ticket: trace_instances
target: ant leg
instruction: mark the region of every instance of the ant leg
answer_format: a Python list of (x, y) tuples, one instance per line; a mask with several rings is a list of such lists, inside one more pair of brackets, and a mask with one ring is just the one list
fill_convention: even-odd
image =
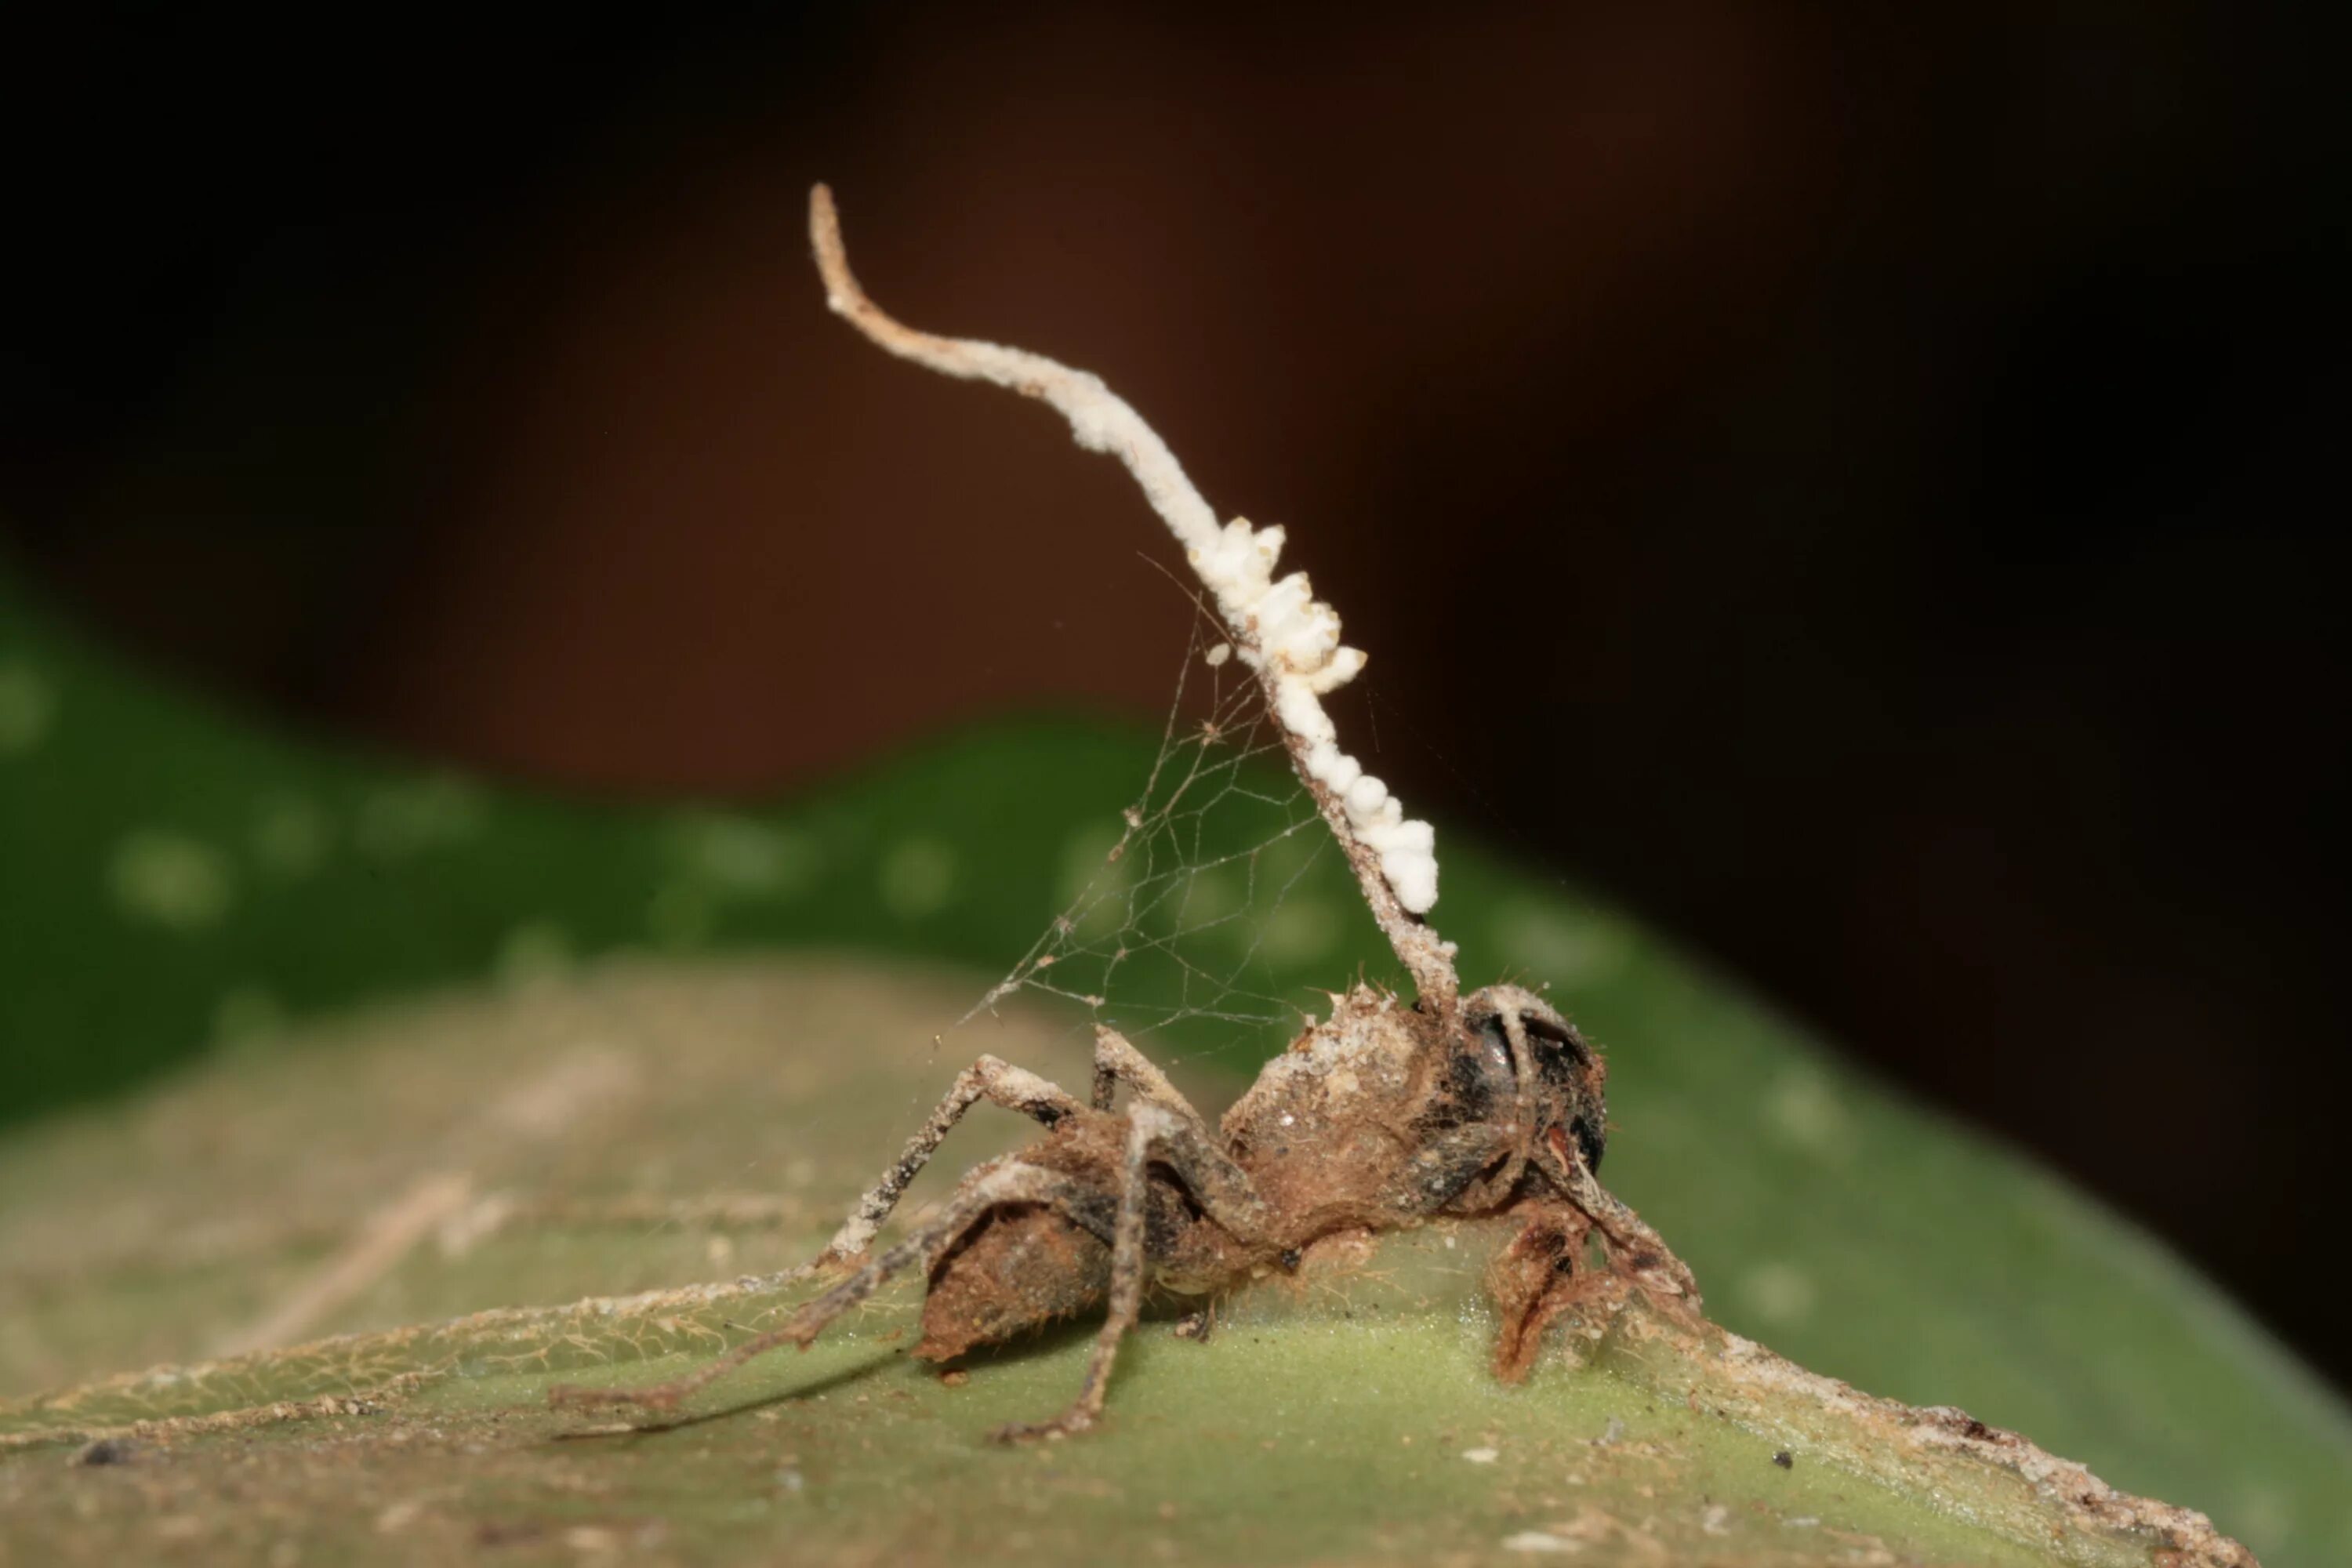
[(1196, 1125), (1206, 1125), (1201, 1114), (1172, 1084), (1160, 1068), (1115, 1029), (1097, 1025), (1092, 1097), (1092, 1109), (1109, 1110), (1116, 1085), (1124, 1081), (1138, 1099), (1160, 1107)]
[(962, 1115), (982, 1098), (1050, 1126), (1082, 1109), (1074, 1097), (1040, 1076), (985, 1054), (962, 1072), (922, 1128), (910, 1139), (899, 1159), (859, 1201), (854, 1212), (803, 1273), (863, 1256), (912, 1180), (920, 1172)]
[(1600, 1184), (1583, 1160), (1581, 1151), (1571, 1147), (1563, 1129), (1556, 1127), (1536, 1143), (1536, 1162), (1557, 1188), (1597, 1224), (1612, 1264), (1621, 1249), (1631, 1266), (1654, 1289), (1658, 1282), (1650, 1277), (1664, 1275), (1663, 1286), (1696, 1310), (1701, 1303), (1696, 1279), (1654, 1228)]
[(1216, 1323), (1216, 1299), (1212, 1297), (1204, 1306), (1184, 1315), (1177, 1323), (1173, 1331), (1176, 1337), (1192, 1341), (1194, 1344), (1206, 1344), (1213, 1333)]
[(1078, 1433), (1091, 1426), (1099, 1416), (1119, 1344), (1139, 1317), (1145, 1269), (1145, 1207), (1149, 1191), (1148, 1163), (1155, 1143), (1176, 1126), (1172, 1115), (1147, 1102), (1130, 1110), (1118, 1206), (1115, 1225), (1108, 1314), (1092, 1348), (1076, 1399), (1061, 1415), (1042, 1424), (1010, 1424), (992, 1433), (992, 1440), (1007, 1444)]
[(1491, 1259), (1485, 1284), (1501, 1321), (1494, 1353), (1496, 1378), (1508, 1384), (1522, 1382), (1539, 1357), (1544, 1333), (1554, 1321), (1592, 1299), (1621, 1295), (1629, 1288), (1621, 1277), (1587, 1271), (1580, 1266), (1593, 1221), (1571, 1203), (1557, 1196), (1528, 1194), (1509, 1212), (1525, 1217), (1517, 1234)]
[(550, 1404), (565, 1406), (622, 1405), (667, 1409), (740, 1366), (790, 1342), (805, 1350), (833, 1321), (862, 1302), (893, 1276), (918, 1266), (927, 1272), (962, 1233), (992, 1208), (1008, 1204), (1040, 1203), (1052, 1205), (1073, 1216), (1084, 1192), (1065, 1176), (1009, 1158), (982, 1166), (969, 1178), (932, 1221), (819, 1296), (801, 1305), (782, 1325), (757, 1336), (684, 1376), (665, 1384), (635, 1389), (593, 1389), (564, 1384), (551, 1390)]
[(1130, 1120), (1144, 1112), (1160, 1124), (1152, 1138), (1152, 1156), (1166, 1164), (1189, 1193), (1204, 1215), (1247, 1246), (1277, 1246), (1276, 1217), (1270, 1205), (1259, 1195), (1248, 1173), (1199, 1122), (1186, 1121), (1167, 1107), (1148, 1103), (1130, 1109)]
[(1117, 1031), (1097, 1025), (1094, 1062), (1093, 1109), (1108, 1110), (1116, 1085), (1125, 1082), (1139, 1103), (1167, 1112), (1170, 1121), (1157, 1140), (1161, 1157), (1173, 1169), (1209, 1216), (1243, 1241), (1261, 1241), (1272, 1229), (1271, 1217), (1246, 1173), (1213, 1133), (1208, 1122), (1155, 1064)]
[(1092, 1348), (1077, 1397), (1061, 1415), (1045, 1423), (1007, 1425), (991, 1435), (993, 1440), (1007, 1444), (1087, 1431), (1099, 1418), (1118, 1347), (1139, 1318), (1147, 1266), (1145, 1209), (1150, 1192), (1150, 1167), (1155, 1158), (1170, 1166), (1208, 1217), (1246, 1243), (1269, 1244), (1273, 1234), (1270, 1211), (1239, 1166), (1192, 1126), (1163, 1105), (1147, 1101), (1130, 1107), (1118, 1205), (1114, 1229), (1110, 1288), (1106, 1318)]

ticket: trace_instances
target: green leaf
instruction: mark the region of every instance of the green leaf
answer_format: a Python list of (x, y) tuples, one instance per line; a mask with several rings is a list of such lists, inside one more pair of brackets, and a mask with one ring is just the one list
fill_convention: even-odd
[[(0, 1163), (17, 1302), (16, 1348), (94, 1363), (128, 1350), (186, 1357), (274, 1321), (271, 1341), (344, 1328), (344, 1338), (95, 1383), (0, 1407), (11, 1534), (40, 1561), (118, 1560), (167, 1540), (239, 1559), (451, 1553), (501, 1538), (658, 1548), (697, 1559), (1086, 1562), (1139, 1554), (1257, 1563), (1604, 1553), (1604, 1560), (2139, 1564), (2240, 1562), (2195, 1521), (2113, 1497), (2079, 1471), (1973, 1433), (1964, 1416), (1895, 1409), (1809, 1378), (1761, 1350), (1638, 1310), (1557, 1334), (1538, 1376), (1514, 1389), (1494, 1378), (1484, 1268), (1507, 1226), (1460, 1224), (1327, 1248), (1224, 1303), (1206, 1343), (1151, 1321), (1128, 1341), (1108, 1421), (1086, 1439), (1024, 1453), (987, 1447), (982, 1432), (1066, 1404), (1086, 1353), (1086, 1326), (977, 1358), (954, 1380), (908, 1358), (914, 1296), (905, 1285), (803, 1354), (773, 1354), (648, 1431), (547, 1406), (553, 1383), (635, 1384), (685, 1371), (795, 1297), (767, 1283), (693, 1284), (807, 1256), (917, 1107), (954, 1071), (920, 1037), (967, 988), (932, 974), (835, 961), (615, 965), (513, 996), (383, 1009), (286, 1058), (221, 1062), (137, 1109), (41, 1132)], [(1025, 1006), (988, 1030), (990, 1047), (1076, 1083), (1088, 1069), (1083, 1039)], [(951, 1147), (968, 1160), (1018, 1135), (1004, 1116), (975, 1121)], [(651, 1293), (546, 1309), (495, 1305), (619, 1289)], [(114, 1465), (58, 1466), (55, 1458), (97, 1441)], [(911, 1201), (939, 1193), (955, 1173), (942, 1164)]]
[[(820, 975), (867, 998), (813, 1035), (804, 999), (744, 1026), (772, 1049), (751, 1080), (728, 1080), (666, 1119), (539, 1142), (486, 1131), (519, 1084), (481, 1052), (387, 1072), (373, 1100), (328, 1110), (383, 1029), (385, 1060), (436, 1060), (415, 1015), (314, 1027), (371, 999), (470, 988), (490, 1010), (571, 1009), (576, 1044), (611, 1036), (624, 1062), (650, 1048), (642, 1024), (592, 1006), (605, 955), (863, 952), (1004, 973), (1141, 790), (1158, 738), (1049, 721), (988, 727), (778, 808), (596, 809), (297, 745), (151, 687), (44, 621), (0, 574), (0, 1037), (21, 1127), (0, 1151), (0, 1392), (201, 1357), (296, 1300), (372, 1215), (436, 1173), (469, 1172), (546, 1221), (445, 1257), (436, 1241), (317, 1322), (320, 1330), (419, 1324), (438, 1316), (781, 1268), (834, 1216), (958, 1062), (908, 1064), (893, 1048), (946, 1028), (986, 984), (968, 977), (943, 989), (827, 959)], [(1718, 977), (1589, 898), (1478, 854), (1450, 835), (1442, 924), (1468, 982), (1551, 982), (1554, 999), (1612, 1051), (1612, 1180), (1699, 1271), (1713, 1315), (1814, 1370), (1922, 1405), (1953, 1405), (2086, 1464), (2116, 1486), (2208, 1510), (2273, 1563), (2330, 1563), (2352, 1553), (2352, 1419), (2237, 1310), (2146, 1238), (2047, 1176), (1863, 1079)], [(173, 1443), (192, 1496), (278, 1445), (301, 1521), (333, 1481), (486, 1432), (513, 1436), (481, 1477), (489, 1503), (424, 1503), (408, 1518), (557, 1530), (762, 1529), (850, 1547), (905, 1507), (905, 1460), (859, 1470), (865, 1450), (921, 1457), (918, 1471), (966, 1523), (900, 1543), (968, 1553), (1025, 1531), (1043, 1552), (1115, 1518), (1148, 1540), (1160, 1504), (1231, 1518), (1174, 1537), (1191, 1555), (1486, 1552), (1526, 1529), (1574, 1524), (1562, 1478), (1615, 1415), (1738, 1510), (1800, 1496), (1753, 1490), (1737, 1457), (1757, 1426), (1641, 1425), (1668, 1376), (1616, 1350), (1595, 1375), (1559, 1369), (1506, 1392), (1482, 1372), (1479, 1336), (1432, 1302), (1412, 1324), (1401, 1301), (1380, 1330), (1326, 1318), (1254, 1352), (1239, 1333), (1208, 1345), (1140, 1342), (1097, 1439), (1007, 1458), (976, 1445), (991, 1420), (1050, 1411), (1072, 1382), (1070, 1341), (980, 1367), (952, 1392), (905, 1366), (659, 1438), (546, 1447), (530, 1372), (461, 1376), (387, 1399), (385, 1417), (331, 1415)], [(1285, 897), (1292, 937), (1248, 958), (1252, 991), (1318, 1006), (1313, 988), (1391, 972), (1331, 856), (1307, 865)], [(1213, 1101), (1233, 1092), (1281, 1032), (1196, 1020), (1148, 1042)], [(24, 1407), (19, 1431), (236, 1408), (299, 1383), (294, 1368), (257, 1364), (249, 1383), (186, 1384), (186, 1405)], [(616, 1230), (560, 1224), (562, 1204), (625, 1198), (642, 1207), (736, 1191), (771, 1205), (762, 1232), (702, 1216)], [(40, 1451), (0, 1462), (0, 1495), (46, 1519), (114, 1483)], [(1493, 1470), (1459, 1460), (1422, 1471), (1431, 1490), (1360, 1446), (1412, 1410), (1430, 1417), (1425, 1439), (1498, 1447)], [(2009, 1561), (1917, 1521), (1855, 1524), (1934, 1561)], [(825, 1507), (795, 1523), (766, 1463), (788, 1451), (825, 1466)], [(734, 1399), (799, 1387), (856, 1345), (775, 1363), (735, 1386)], [(201, 1058), (208, 1065), (165, 1099), (58, 1115)], [(695, 1032), (683, 1024), (635, 1090), (692, 1073)], [(890, 1064), (887, 1084), (818, 1091), (839, 1059)], [(370, 1457), (340, 1471), (309, 1447), (320, 1421)], [(1675, 1551), (1706, 1548), (1704, 1510), (1660, 1515)], [(1769, 1474), (1754, 1486), (1814, 1484), (1812, 1471), (1851, 1476), (1859, 1458)], [(943, 1053), (1000, 1049), (988, 1020), (948, 1035)], [(474, 1497), (448, 1474), (402, 1471), (424, 1497)], [(600, 1477), (613, 1500), (566, 1503), (562, 1477)], [(1282, 1466), (1202, 1433), (1269, 1434)]]

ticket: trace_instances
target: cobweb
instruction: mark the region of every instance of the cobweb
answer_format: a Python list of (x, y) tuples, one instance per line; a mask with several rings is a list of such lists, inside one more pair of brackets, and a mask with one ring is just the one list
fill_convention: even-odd
[(1295, 773), (1255, 676), (1234, 656), (1223, 626), (1199, 602), (1157, 756), (1139, 795), (1116, 821), (1077, 836), (1063, 869), (1064, 907), (1001, 982), (976, 1005), (968, 1019), (1022, 992), (1059, 999), (1139, 1041), (1150, 1037), (1163, 1064), (1189, 1054), (1266, 1054), (1298, 1030), (1307, 1007), (1381, 947), (1328, 827)]

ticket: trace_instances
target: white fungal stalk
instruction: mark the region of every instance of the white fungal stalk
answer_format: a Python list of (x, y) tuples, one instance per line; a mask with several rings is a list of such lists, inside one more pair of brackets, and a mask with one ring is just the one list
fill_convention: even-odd
[(1320, 698), (1351, 679), (1365, 664), (1362, 651), (1341, 645), (1339, 614), (1314, 595), (1304, 572), (1273, 576), (1286, 534), (1280, 527), (1256, 528), (1238, 518), (1221, 525), (1162, 439), (1098, 377), (1018, 348), (919, 332), (896, 321), (867, 298), (848, 268), (830, 190), (820, 184), (811, 193), (811, 234), (831, 307), (878, 346), (948, 375), (988, 382), (1046, 402), (1066, 417), (1081, 447), (1113, 455), (1126, 466), (1180, 543), (1233, 637), (1234, 651), (1257, 676), (1297, 772), (1349, 857), (1372, 912), (1426, 999), (1449, 1011), (1457, 990), (1452, 951), (1422, 919), (1437, 900), (1438, 869), (1431, 825), (1409, 818), (1383, 783), (1342, 749)]

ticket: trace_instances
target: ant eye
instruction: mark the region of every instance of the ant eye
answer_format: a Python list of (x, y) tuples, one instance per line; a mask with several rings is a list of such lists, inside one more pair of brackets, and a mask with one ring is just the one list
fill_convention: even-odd
[(1571, 1026), (1561, 1021), (1533, 1015), (1522, 1016), (1521, 1022), (1531, 1041), (1562, 1049), (1580, 1065), (1590, 1065), (1593, 1059), (1591, 1047)]
[(1457, 1122), (1487, 1121), (1509, 1105), (1517, 1094), (1517, 1080), (1508, 1039), (1497, 1018), (1477, 1018), (1447, 1058), (1452, 1102), (1446, 1113)]
[(1480, 1063), (1486, 1075), (1506, 1084), (1516, 1082), (1516, 1069), (1509, 1040), (1499, 1017), (1489, 1017), (1479, 1022), (1476, 1027), (1480, 1048)]

